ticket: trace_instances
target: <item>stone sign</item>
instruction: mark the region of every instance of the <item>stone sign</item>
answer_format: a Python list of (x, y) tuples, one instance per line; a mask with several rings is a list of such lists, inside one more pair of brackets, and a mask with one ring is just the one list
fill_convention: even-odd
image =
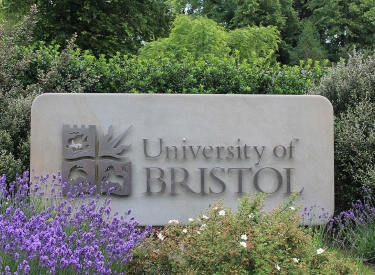
[(170, 220), (186, 220), (199, 214), (207, 208), (209, 204), (224, 198), (224, 205), (236, 208), (239, 199), (246, 193), (264, 192), (269, 194), (266, 200), (266, 210), (270, 210), (289, 197), (293, 190), (300, 193), (296, 202), (313, 211), (315, 216), (312, 223), (322, 223), (321, 214), (333, 214), (334, 204), (333, 110), (329, 100), (319, 96), (237, 95), (167, 95), (145, 94), (43, 94), (33, 102), (31, 120), (31, 168), (36, 176), (61, 171), (63, 180), (66, 184), (63, 193), (85, 192), (94, 185), (103, 193), (111, 192), (112, 208), (121, 213), (131, 209), (134, 216), (142, 224), (163, 225)]

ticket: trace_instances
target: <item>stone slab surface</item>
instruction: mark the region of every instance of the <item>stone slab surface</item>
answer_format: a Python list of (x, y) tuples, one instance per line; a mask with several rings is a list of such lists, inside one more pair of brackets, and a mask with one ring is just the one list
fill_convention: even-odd
[(108, 181), (112, 191), (112, 208), (122, 213), (130, 209), (137, 220), (142, 224), (163, 225), (171, 219), (186, 220), (199, 214), (207, 208), (209, 204), (224, 197), (224, 205), (236, 208), (239, 199), (247, 192), (265, 192), (270, 193), (266, 200), (266, 209), (270, 210), (288, 197), (292, 191), (302, 192), (296, 202), (309, 209), (315, 206), (313, 212), (317, 217), (311, 223), (322, 223), (318, 217), (322, 212), (332, 214), (334, 210), (334, 171), (333, 112), (331, 104), (326, 98), (318, 96), (254, 95), (167, 95), (145, 94), (44, 94), (35, 99), (32, 107), (31, 130), (31, 167), (35, 176), (62, 171), (71, 191), (79, 181), (99, 185), (103, 190), (109, 186), (100, 184)]

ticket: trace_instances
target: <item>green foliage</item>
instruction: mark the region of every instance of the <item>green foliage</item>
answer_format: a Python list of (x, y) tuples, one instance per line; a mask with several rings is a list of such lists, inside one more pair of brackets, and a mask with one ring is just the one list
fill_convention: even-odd
[(333, 106), (335, 115), (345, 112), (350, 107), (354, 107), (358, 102), (366, 99), (371, 102), (375, 102), (375, 94), (374, 90), (375, 84), (375, 55), (366, 57), (362, 54), (354, 51), (348, 60), (347, 63), (343, 62), (338, 63), (330, 72), (330, 73), (321, 79), (319, 85), (312, 86), (311, 93), (316, 94), (320, 94), (328, 98), (331, 102)]
[(228, 29), (232, 29), (250, 26), (275, 26), (283, 33), (299, 31), (294, 28), (298, 27), (298, 14), (293, 8), (293, 0), (279, 0), (275, 1), (267, 0), (222, 0), (216, 1), (210, 0), (206, 1), (192, 0), (187, 1), (183, 0), (169, 0), (167, 2), (171, 8), (176, 13), (180, 13), (197, 15), (202, 15), (214, 20)]
[(336, 211), (340, 212), (350, 207), (351, 202), (361, 198), (360, 187), (364, 184), (368, 186), (374, 186), (374, 166), (375, 160), (373, 155), (373, 151), (375, 147), (375, 142), (374, 138), (375, 112), (374, 106), (375, 102), (375, 56), (364, 57), (364, 55), (354, 52), (353, 56), (349, 59), (347, 63), (342, 62), (333, 68), (330, 73), (323, 77), (318, 85), (313, 85), (310, 93), (323, 95), (329, 99), (333, 106), (335, 117), (335, 193), (336, 191), (335, 201)]
[(303, 31), (299, 37), (298, 43), (295, 49), (291, 53), (291, 64), (297, 64), (301, 60), (306, 60), (311, 59), (321, 61), (326, 58), (327, 58), (327, 54), (324, 48), (321, 44), (319, 38), (318, 32), (310, 21), (306, 21), (304, 25)]
[(3, 24), (3, 26), (7, 31), (11, 30), (13, 26), (20, 22), (22, 20), (23, 16), (28, 15), (30, 11), (30, 7), (36, 2), (34, 0), (12, 1), (4, 0), (0, 0), (0, 24)]
[(44, 41), (48, 43), (55, 43), (64, 47), (67, 45), (66, 41), (71, 39), (74, 34), (78, 34), (76, 43), (82, 50), (90, 50), (94, 55), (98, 56), (102, 54), (109, 56), (116, 54), (116, 52), (127, 53), (136, 53), (144, 41), (149, 41), (165, 35), (169, 29), (169, 17), (166, 5), (163, 0), (111, 0), (105, 1), (83, 0), (66, 0), (50, 1), (38, 0), (31, 3), (28, 1), (4, 0), (6, 4), (5, 7), (8, 17), (16, 15), (26, 15), (30, 5), (35, 2), (39, 11), (37, 15), (37, 22), (34, 35), (35, 41)]
[(327, 1), (313, 0), (307, 1), (307, 6), (313, 13), (310, 19), (317, 28), (321, 36), (321, 41), (325, 41), (325, 46), (330, 55), (330, 59), (335, 62), (339, 61), (340, 57), (347, 58), (348, 53), (355, 47), (360, 50), (373, 50), (375, 42), (375, 5), (374, 1), (364, 0), (344, 1), (346, 0), (331, 0)]
[(50, 48), (37, 49), (24, 47), (32, 40), (31, 32), (35, 23), (36, 10), (32, 10), (31, 15), (22, 22), (19, 27), (9, 34), (5, 32), (4, 28), (0, 27), (0, 136), (1, 140), (0, 145), (0, 174), (7, 174), (9, 180), (13, 180), (17, 172), (29, 169), (29, 149), (30, 115), (32, 102), (37, 95), (47, 92), (80, 92), (93, 84), (96, 80), (95, 78), (89, 79), (84, 71), (81, 71), (74, 76), (65, 70), (71, 62), (74, 45), (72, 40), (62, 52), (58, 54)]
[(238, 94), (305, 94), (312, 82), (316, 82), (325, 73), (325, 69), (319, 66), (319, 64), (293, 67), (285, 66), (281, 67), (277, 64), (273, 66), (257, 66), (246, 62), (240, 63), (233, 57), (224, 58), (209, 56), (195, 60), (191, 56), (179, 61), (165, 58), (156, 60), (128, 59), (119, 57), (110, 60), (107, 64), (97, 68), (97, 73), (101, 75), (101, 80), (94, 89), (98, 92), (120, 92), (155, 93), (200, 93), (223, 94), (231, 93)]
[(294, 10), (298, 13), (298, 17), (302, 20), (309, 18), (312, 15), (313, 11), (309, 10), (306, 3), (309, 1), (305, 0), (295, 0), (293, 4), (293, 6)]
[[(22, 171), (23, 169), (22, 163), (20, 159), (15, 159), (12, 153), (7, 150), (1, 149), (0, 152), (0, 173), (3, 174), (7, 174), (11, 175), (11, 179), (15, 179), (16, 175)], [(5, 144), (5, 148), (6, 147), (10, 146), (7, 144)]]
[(172, 29), (169, 37), (152, 42), (147, 43), (140, 51), (139, 57), (143, 59), (155, 59), (167, 57), (171, 59), (176, 58), (180, 60), (189, 55), (196, 59), (210, 55), (218, 57), (226, 57), (229, 55), (237, 55), (241, 61), (246, 59), (250, 62), (262, 63), (275, 61), (274, 52), (278, 49), (279, 37), (279, 33), (275, 27), (248, 27), (226, 32), (224, 28), (212, 20), (201, 16), (190, 17), (186, 15), (180, 15), (174, 20)]
[(204, 1), (196, 0), (167, 0), (166, 2), (169, 7), (174, 14), (182, 14), (197, 15), (206, 16), (211, 19), (215, 21), (224, 27), (228, 28), (235, 13), (236, 5), (234, 0), (208, 0)]
[(184, 15), (180, 15), (174, 20), (172, 29), (169, 37), (154, 42), (146, 43), (146, 46), (141, 49), (140, 54), (141, 58), (150, 58), (167, 57), (180, 59), (189, 53), (195, 58), (201, 57), (210, 53), (216, 56), (227, 55), (229, 49), (226, 46), (226, 34), (223, 28), (221, 27), (214, 21), (204, 17), (199, 17), (191, 18)]
[(286, 22), (286, 17), (283, 16), (281, 1), (261, 0), (235, 0), (237, 7), (235, 15), (233, 19), (233, 26), (237, 27), (265, 25), (266, 26), (276, 26), (280, 29), (284, 29)]
[(341, 0), (330, 0), (326, 1), (316, 0), (246, 0), (221, 0), (217, 1), (211, 0), (204, 1), (194, 0), (167, 0), (169, 6), (174, 13), (182, 13), (203, 15), (216, 21), (227, 29), (235, 29), (248, 26), (276, 26), (280, 32), (281, 38), (278, 54), (278, 60), (284, 64), (290, 64), (290, 60), (297, 64), (296, 57), (289, 56), (297, 45), (299, 40), (303, 40), (307, 37), (300, 37), (303, 21), (310, 21), (317, 30), (312, 37), (319, 35), (320, 46), (314, 42), (309, 51), (321, 52), (319, 48), (324, 47), (330, 61), (337, 62), (342, 57), (347, 58), (348, 53), (355, 47), (360, 50), (367, 51), (374, 49), (375, 35), (375, 23), (374, 19), (375, 11), (374, 1), (364, 0), (347, 1)]
[(293, 8), (293, 0), (222, 0), (216, 1), (210, 0), (206, 1), (192, 0), (187, 1), (183, 0), (168, 0), (167, 2), (173, 13), (178, 13), (189, 14), (194, 16), (199, 15), (206, 16), (219, 24), (228, 30), (234, 30), (239, 28), (254, 27), (276, 27), (281, 35), (281, 41), (279, 55), (279, 59), (285, 64), (289, 61), (288, 53), (291, 47), (295, 44), (300, 28), (298, 14)]
[(33, 0), (13, 1), (9, 0), (1, 0), (0, 2), (0, 6), (2, 13), (3, 14), (7, 17), (12, 17), (17, 21), (21, 21), (23, 17), (23, 16), (28, 14), (30, 10), (30, 8), (36, 2)]
[(260, 63), (258, 62), (267, 63), (272, 63), (276, 60), (275, 56), (275, 52), (278, 50), (278, 46), (281, 41), (279, 37), (279, 32), (276, 27), (269, 26), (267, 27), (248, 27), (236, 29), (228, 32), (229, 39), (228, 40), (228, 45), (232, 53), (238, 53), (239, 60), (245, 60), (245, 59), (249, 62)]
[(210, 206), (205, 213), (194, 219), (190, 219), (186, 225), (176, 220), (171, 220), (164, 229), (157, 232), (156, 236), (148, 238), (141, 247), (134, 251), (133, 260), (129, 262), (127, 274), (169, 274), (198, 274), (202, 275), (223, 274), (355, 274), (357, 270), (354, 263), (347, 259), (338, 259), (336, 254), (319, 247), (312, 238), (299, 224), (298, 210), (293, 205), (293, 201), (298, 194), (293, 194), (290, 200), (276, 208), (270, 213), (262, 212), (264, 195), (259, 194), (254, 197), (247, 195), (240, 200), (238, 211), (234, 211), (223, 206), (222, 202)]
[[(78, 79), (81, 74), (85, 75), (85, 82), (92, 80), (94, 84), (88, 84), (81, 87), (77, 92), (116, 93), (125, 93), (129, 92), (142, 93), (200, 93), (223, 94), (231, 93), (252, 94), (302, 94), (306, 93), (311, 84), (317, 82), (327, 72), (327, 68), (322, 66), (317, 62), (310, 61), (298, 66), (281, 66), (277, 64), (272, 65), (262, 64), (255, 64), (247, 61), (239, 62), (238, 57), (217, 57), (209, 55), (196, 59), (189, 55), (181, 60), (165, 58), (159, 59), (147, 59), (117, 55), (109, 59), (102, 57), (98, 59), (88, 53), (75, 50), (69, 52), (69, 58), (64, 65), (60, 82), (67, 85), (66, 89), (73, 90), (68, 85), (74, 83), (73, 79)], [(37, 71), (45, 71), (52, 65), (51, 61), (60, 57), (57, 48), (41, 46), (38, 48), (32, 47), (23, 50), (24, 54), (37, 50), (38, 58), (33, 58), (18, 79), (24, 85), (30, 85), (39, 81)]]
[[(112, 58), (118, 51), (122, 54), (138, 54), (138, 50), (147, 42), (153, 42), (153, 53), (166, 51), (178, 55), (185, 55), (178, 40), (161, 40), (170, 34), (171, 23), (176, 16), (183, 14), (193, 18), (202, 16), (213, 20), (227, 31), (250, 27), (277, 27), (280, 39), (276, 51), (270, 41), (270, 46), (276, 53), (277, 60), (283, 64), (296, 64), (298, 59), (311, 58), (318, 60), (327, 53), (330, 61), (337, 62), (342, 57), (346, 58), (354, 47), (363, 52), (368, 52), (374, 49), (375, 39), (375, 6), (374, 1), (364, 0), (347, 1), (339, 0), (329, 0), (325, 1), (315, 0), (199, 0), (113, 0), (103, 1), (85, 0), (31, 1), (1, 0), (0, 5), (0, 17), (9, 20), (8, 26), (15, 24), (28, 12), (30, 6), (35, 2), (40, 10), (36, 27), (36, 40), (65, 46), (67, 41), (76, 33), (78, 35), (76, 43), (83, 50), (90, 50), (97, 58), (102, 54)], [(212, 45), (222, 40), (221, 32), (207, 32), (196, 28), (193, 33), (183, 32), (182, 37), (198, 35), (199, 39), (195, 40), (192, 46), (200, 52), (209, 52), (211, 48), (196, 48), (200, 45)], [(213, 51), (224, 50), (226, 46), (220, 44)], [(302, 33), (301, 30), (305, 21), (311, 22)], [(185, 19), (183, 29), (192, 26)], [(191, 44), (184, 44), (186, 49)], [(246, 44), (245, 40), (240, 42)]]
[(237, 8), (234, 16), (232, 20), (231, 29), (246, 26), (276, 26), (280, 33), (281, 39), (282, 41), (279, 46), (279, 55), (278, 60), (285, 64), (289, 64), (289, 50), (295, 45), (300, 29), (300, 24), (297, 12), (293, 8), (293, 0), (235, 0), (236, 6)]
[(336, 194), (336, 208), (340, 210), (349, 209), (351, 202), (361, 198), (361, 186), (364, 185), (375, 188), (375, 157), (374, 153), (375, 147), (375, 102), (360, 101), (355, 107), (351, 107), (345, 112), (336, 117), (335, 124), (335, 179), (337, 184), (335, 188)]

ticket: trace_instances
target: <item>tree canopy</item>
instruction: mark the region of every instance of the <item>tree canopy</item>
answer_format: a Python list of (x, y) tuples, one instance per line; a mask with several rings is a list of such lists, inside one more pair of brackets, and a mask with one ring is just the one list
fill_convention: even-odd
[[(91, 50), (95, 55), (104, 54), (109, 56), (113, 55), (117, 52), (135, 54), (145, 41), (150, 41), (156, 38), (166, 36), (169, 30), (169, 18), (167, 8), (163, 0), (108, 0), (104, 1), (96, 0), (56, 0), (52, 1), (36, 0), (38, 10), (37, 19), (34, 35), (35, 39), (47, 42), (53, 42), (63, 46), (75, 34), (77, 34), (76, 44), (83, 50)], [(23, 14), (26, 7), (30, 7), (30, 0), (23, 2), (12, 0), (4, 0), (4, 6), (8, 14)]]
[(311, 21), (307, 21), (304, 25), (304, 29), (299, 37), (298, 44), (291, 53), (291, 62), (294, 64), (298, 64), (300, 60), (306, 61), (310, 59), (319, 61), (323, 60), (327, 58), (327, 53), (320, 41), (320, 38), (318, 33)]
[[(118, 52), (122, 54), (138, 54), (140, 49), (146, 44), (145, 50), (141, 50), (143, 57), (153, 47), (153, 52), (167, 51), (165, 55), (182, 56), (184, 51), (199, 55), (211, 52), (216, 55), (223, 51), (233, 55), (238, 50), (242, 60), (255, 55), (264, 56), (264, 42), (271, 44), (265, 50), (272, 49), (279, 63), (286, 64), (294, 64), (298, 62), (295, 58), (319, 58), (326, 57), (335, 63), (342, 57), (346, 58), (353, 48), (365, 52), (373, 51), (375, 43), (375, 2), (371, 0), (355, 0), (351, 1), (339, 0), (171, 0), (28, 0), (21, 1), (10, 0), (0, 0), (0, 19), (5, 18), (13, 24), (27, 14), (30, 7), (35, 1), (39, 11), (34, 35), (35, 40), (65, 46), (67, 40), (77, 33), (76, 44), (83, 50), (89, 50), (96, 56), (103, 54), (110, 58)], [(205, 23), (207, 27), (205, 31), (194, 25), (204, 17), (213, 20), (217, 25)], [(276, 48), (273, 37), (277, 29), (279, 37)], [(182, 15), (190, 17), (193, 21), (178, 18)], [(200, 37), (198, 40), (187, 43), (193, 37)], [(243, 51), (247, 46), (250, 50), (248, 54)], [(261, 52), (256, 52), (262, 44)], [(219, 37), (212, 37), (213, 33)], [(203, 49), (198, 47), (208, 47)]]
[(164, 57), (181, 59), (188, 54), (192, 55), (195, 59), (207, 55), (211, 55), (221, 57), (232, 55), (237, 55), (240, 60), (247, 60), (253, 62), (262, 60), (262, 62), (275, 62), (275, 52), (278, 48), (278, 43), (280, 42), (279, 33), (276, 27), (248, 27), (227, 31), (215, 21), (203, 16), (190, 17), (186, 15), (178, 15), (174, 21), (170, 36), (154, 42), (147, 43), (140, 51), (140, 57), (147, 58), (159, 58)]
[(232, 30), (247, 27), (263, 27), (274, 26), (280, 31), (281, 39), (279, 55), (279, 60), (287, 62), (290, 50), (296, 43), (297, 39), (297, 35), (300, 29), (298, 14), (293, 8), (293, 0), (209, 0), (205, 1), (195, 0), (169, 0), (168, 2), (174, 12), (181, 13), (206, 16), (220, 24), (227, 29)]
[(342, 0), (331, 0), (327, 1), (313, 0), (307, 1), (307, 6), (313, 13), (310, 19), (317, 28), (321, 37), (323, 44), (329, 53), (331, 61), (338, 61), (340, 57), (345, 57), (346, 53), (352, 51), (354, 46), (360, 50), (373, 50), (375, 43), (375, 2), (371, 0), (354, 0), (350, 1)]

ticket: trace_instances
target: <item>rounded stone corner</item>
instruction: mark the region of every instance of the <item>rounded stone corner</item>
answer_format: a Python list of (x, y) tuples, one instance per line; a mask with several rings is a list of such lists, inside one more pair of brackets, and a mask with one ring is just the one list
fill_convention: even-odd
[(40, 102), (44, 100), (44, 98), (48, 97), (53, 94), (51, 93), (44, 93), (39, 95), (33, 100), (32, 104), (31, 109), (32, 112), (39, 104), (43, 104)]
[(317, 98), (317, 100), (322, 102), (322, 105), (328, 105), (327, 108), (329, 108), (332, 112), (333, 114), (333, 106), (331, 102), (325, 97), (321, 95), (310, 95), (313, 96), (315, 98)]

